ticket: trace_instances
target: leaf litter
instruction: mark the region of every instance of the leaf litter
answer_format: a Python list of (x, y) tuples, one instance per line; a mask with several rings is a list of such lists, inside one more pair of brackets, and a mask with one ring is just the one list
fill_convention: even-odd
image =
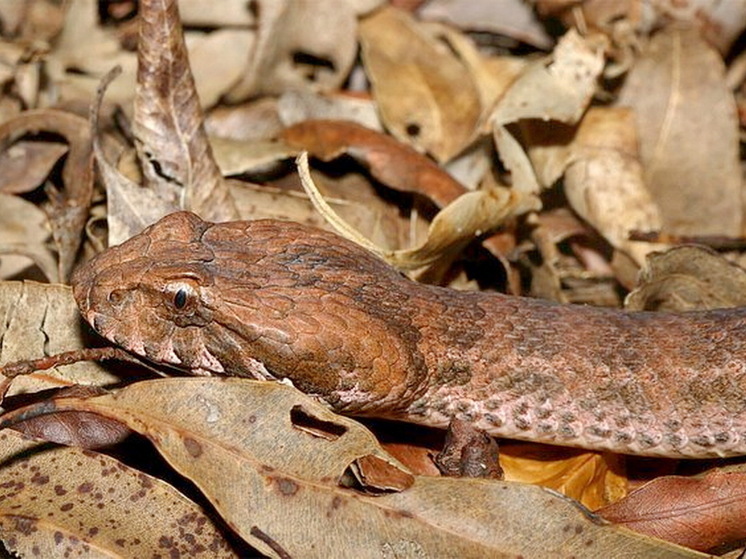
[[(595, 304), (617, 304), (628, 291), (628, 309), (689, 309), (741, 305), (743, 216), (739, 142), (745, 78), (739, 44), (729, 49), (746, 22), (746, 9), (689, 2), (659, 2), (650, 10), (637, 11), (639, 2), (609, 3), (505, 2), (492, 15), (472, 2), (290, 1), (224, 2), (206, 12), (200, 2), (167, 2), (27, 1), (1, 4), (0, 166), (3, 170), (0, 227), (0, 363), (39, 358), (103, 343), (82, 325), (65, 282), (74, 266), (108, 243), (119, 243), (172, 210), (191, 209), (209, 220), (283, 218), (342, 229), (413, 277), (464, 289), (492, 288)], [(268, 556), (545, 556), (549, 554), (588, 556), (697, 557), (695, 550), (725, 553), (743, 543), (738, 510), (728, 505), (738, 494), (739, 473), (723, 474), (710, 463), (688, 468), (663, 461), (666, 472), (692, 475), (661, 479), (625, 495), (645, 481), (646, 468), (626, 457), (514, 443), (500, 444), (500, 462), (506, 481), (435, 478), (409, 469), (380, 447), (373, 434), (391, 438), (391, 430), (338, 417), (291, 388), (242, 380), (176, 378), (141, 382), (132, 365), (116, 367), (88, 362), (57, 367), (4, 382), (7, 419), (33, 409), (26, 433), (85, 447), (107, 439), (107, 431), (145, 435), (177, 472), (195, 483), (210, 504), (207, 509), (180, 495), (178, 514), (171, 486), (153, 477), (148, 500), (159, 520), (142, 526), (132, 520), (124, 498), (110, 500), (111, 522), (105, 529), (58, 514), (68, 502), (55, 492), (31, 505), (26, 491), (8, 482), (0, 538), (10, 551), (141, 556), (147, 550), (186, 550), (179, 518), (223, 518), (198, 544), (231, 556), (228, 540), (237, 537)], [(54, 479), (76, 469), (84, 477), (110, 458), (102, 452), (57, 448), (28, 457), (28, 471)], [(12, 481), (33, 445), (5, 430), (0, 476)], [(113, 494), (145, 478), (131, 467), (108, 461), (121, 478), (82, 481)], [(429, 450), (418, 436), (397, 443), (430, 464), (443, 439)], [(139, 547), (115, 548), (114, 532), (141, 533)], [(549, 16), (564, 24), (564, 30), (548, 35), (541, 23)], [(310, 153), (301, 181), (293, 161), (302, 150)], [(570, 498), (643, 535), (604, 522)], [(101, 78), (117, 64), (123, 75), (102, 86)], [(679, 237), (711, 248), (671, 247)], [(96, 388), (90, 393), (63, 392), (78, 384)], [(309, 202), (300, 183), (314, 191)], [(566, 498), (531, 483), (560, 490)], [(71, 510), (86, 508), (82, 497)]]

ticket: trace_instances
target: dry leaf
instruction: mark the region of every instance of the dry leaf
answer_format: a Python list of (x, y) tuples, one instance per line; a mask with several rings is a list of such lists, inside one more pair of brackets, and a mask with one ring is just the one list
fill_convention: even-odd
[(228, 188), (213, 157), (204, 127), (204, 119), (197, 95), (189, 64), (177, 7), (176, 0), (170, 0), (163, 6), (157, 0), (147, 0), (140, 3), (140, 38), (138, 42), (138, 82), (133, 126), (139, 158), (148, 187), (160, 193), (178, 192), (179, 208), (192, 210), (206, 219), (221, 221), (238, 218), (238, 214)]
[(465, 192), (464, 187), (428, 158), (390, 137), (350, 122), (309, 120), (289, 127), (282, 134), (281, 139), (292, 147), (308, 151), (314, 156), (326, 161), (334, 159), (345, 153), (354, 157), (366, 165), (374, 177), (391, 188), (408, 192), (416, 192), (428, 197), (439, 206), (445, 206)]
[(117, 103), (127, 104), (131, 101), (135, 88), (137, 61), (135, 54), (122, 49), (114, 32), (100, 25), (98, 19), (98, 2), (94, 0), (76, 0), (66, 4), (67, 10), (62, 31), (55, 40), (54, 47), (48, 58), (46, 70), (51, 80), (61, 88), (60, 94), (64, 98), (90, 98), (96, 90), (101, 76), (116, 66), (123, 67), (123, 77), (110, 92), (110, 99)]
[(51, 202), (47, 212), (53, 237), (59, 253), (57, 278), (66, 279), (71, 272), (81, 241), (84, 228), (93, 194), (93, 163), (90, 131), (86, 120), (72, 113), (58, 110), (46, 109), (47, 110), (28, 111), (0, 125), (0, 140), (7, 145), (19, 137), (32, 131), (44, 131), (62, 135), (69, 142), (69, 151), (62, 174), (63, 189), (60, 193), (50, 187), (47, 192)]
[(71, 448), (55, 447), (26, 440), (16, 433), (5, 431), (0, 436), (0, 539), (10, 551), (24, 557), (155, 557), (160, 555), (199, 557), (237, 557), (221, 533), (200, 508), (164, 482), (130, 468), (109, 457)]
[[(85, 347), (89, 342), (70, 288), (66, 286), (41, 284), (30, 282), (0, 282), (0, 363), (4, 364), (25, 359), (30, 359)], [(48, 372), (37, 378), (33, 376), (17, 377), (14, 381), (9, 394), (34, 391), (73, 384), (109, 385), (119, 379), (98, 363), (78, 363)]]
[(277, 107), (280, 118), (285, 126), (289, 126), (313, 120), (330, 120), (354, 122), (368, 129), (378, 132), (382, 132), (382, 126), (373, 100), (346, 95), (322, 94), (306, 91), (296, 91), (292, 90), (285, 93), (279, 98)]
[(513, 188), (538, 194), (540, 188), (527, 156), (517, 140), (507, 129), (507, 125), (525, 119), (554, 120), (569, 124), (577, 122), (584, 113), (596, 88), (596, 81), (603, 67), (603, 48), (597, 41), (581, 38), (577, 33), (570, 31), (560, 40), (550, 60), (542, 60), (529, 65), (497, 103), (489, 119), (498, 151), (505, 165), (513, 173)]
[[(186, 44), (189, 54), (190, 67), (194, 77), (194, 81), (197, 92), (198, 102), (204, 107), (214, 106), (243, 75), (245, 67), (255, 36), (250, 29), (236, 29), (233, 22), (228, 29), (220, 29), (206, 34), (193, 32), (185, 35)], [(220, 10), (215, 10), (212, 5), (201, 3), (212, 12), (224, 13), (222, 3)], [(216, 64), (217, 59), (220, 63)]]
[(498, 2), (475, 2), (471, 0), (431, 0), (425, 4), (419, 12), (420, 17), (426, 20), (435, 20), (446, 21), (464, 30), (483, 31), (489, 31), (501, 35), (505, 35), (544, 49), (551, 48), (552, 40), (537, 18), (531, 6), (521, 0), (502, 0)]
[(541, 123), (531, 123), (525, 127), (530, 158), (540, 183), (545, 188), (550, 186), (564, 174), (564, 191), (573, 209), (592, 226), (597, 229), (612, 246), (625, 252), (640, 266), (649, 252), (661, 248), (654, 244), (628, 240), (632, 231), (658, 231), (662, 225), (658, 210), (647, 190), (639, 158), (633, 116), (629, 110), (592, 107), (586, 114), (578, 126), (560, 129)]
[[(475, 557), (569, 555), (584, 557), (610, 556), (624, 548), (626, 557), (701, 557), (694, 552), (597, 522), (585, 509), (567, 499), (538, 487), (484, 480), (416, 477), (413, 484), (402, 491), (373, 496), (337, 485), (350, 463), (362, 456), (374, 456), (406, 472), (382, 451), (371, 434), (354, 421), (334, 415), (313, 399), (284, 384), (231, 378), (188, 378), (139, 382), (108, 395), (93, 398), (57, 400), (57, 411), (78, 409), (117, 419), (149, 437), (172, 466), (195, 483), (233, 529), (256, 548), (273, 556), (329, 557), (334, 556), (377, 557), (383, 555)], [(526, 530), (526, 526), (541, 526), (541, 530)]]
[[(49, 234), (46, 216), (44, 212), (31, 203), (22, 198), (6, 194), (0, 194), (0, 255), (2, 264), (0, 268), (0, 278), (4, 279), (9, 278), (21, 272), (29, 266), (29, 260), (35, 264), (49, 281), (55, 281), (59, 280), (56, 258), (48, 246)], [(7, 255), (18, 255), (16, 258)]]
[(654, 35), (646, 49), (631, 70), (620, 95), (619, 104), (633, 108), (637, 123), (641, 157), (645, 170), (645, 181), (660, 210), (666, 232), (675, 234), (740, 236), (743, 231), (742, 181), (739, 161), (738, 122), (733, 94), (726, 87), (724, 65), (719, 54), (702, 40), (698, 31), (669, 28)]
[(624, 305), (628, 310), (684, 311), (746, 306), (746, 270), (730, 262), (713, 251), (702, 247), (683, 246), (674, 248), (664, 253), (657, 253), (649, 256), (645, 267), (640, 274), (638, 287), (628, 295)]
[(65, 144), (54, 142), (30, 141), (22, 141), (17, 142), (11, 147), (0, 153), (0, 166), (3, 170), (0, 180), (0, 192), (10, 194), (18, 194), (30, 192), (38, 187), (47, 177), (58, 160), (69, 150)]
[(736, 545), (740, 547), (746, 538), (746, 524), (742, 521), (746, 513), (746, 475), (742, 472), (725, 472), (715, 470), (698, 479), (676, 476), (659, 477), (633, 492), (625, 499), (596, 511), (600, 516), (638, 532), (665, 539), (693, 549), (704, 551)]
[(341, 86), (352, 66), (356, 55), (356, 15), (354, 3), (350, 1), (330, 0), (258, 0), (256, 4), (259, 14), (257, 36), (250, 59), (243, 78), (225, 97), (230, 102), (237, 102), (263, 94), (276, 94), (292, 89), (307, 89), (329, 91)]
[(476, 86), (465, 66), (440, 39), (438, 28), (418, 23), (404, 12), (391, 8), (384, 8), (362, 21), (359, 30), (363, 58), (383, 122), (395, 137), (433, 155), (439, 161), (447, 161), (464, 149), (475, 137), (477, 124), (482, 111)]

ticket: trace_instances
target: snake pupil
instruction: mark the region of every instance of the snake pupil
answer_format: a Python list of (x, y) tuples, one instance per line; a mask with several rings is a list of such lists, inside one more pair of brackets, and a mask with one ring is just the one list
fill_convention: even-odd
[(185, 289), (181, 288), (175, 293), (174, 298), (174, 306), (178, 309), (183, 309), (186, 304), (188, 295)]

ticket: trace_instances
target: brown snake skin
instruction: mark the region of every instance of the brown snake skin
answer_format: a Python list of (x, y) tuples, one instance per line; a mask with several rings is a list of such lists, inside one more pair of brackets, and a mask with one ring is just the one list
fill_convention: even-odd
[(100, 334), (131, 352), (199, 374), (225, 374), (264, 378), (289, 378), (300, 390), (323, 397), (340, 413), (398, 419), (442, 428), (455, 415), (499, 436), (635, 454), (698, 458), (746, 453), (746, 308), (674, 314), (630, 312), (550, 303), (539, 300), (475, 292), (464, 292), (413, 283), (360, 247), (331, 233), (293, 223), (268, 220), (211, 224), (187, 212), (171, 214), (125, 243), (104, 252), (78, 270), (73, 279), (74, 294), (83, 315)]

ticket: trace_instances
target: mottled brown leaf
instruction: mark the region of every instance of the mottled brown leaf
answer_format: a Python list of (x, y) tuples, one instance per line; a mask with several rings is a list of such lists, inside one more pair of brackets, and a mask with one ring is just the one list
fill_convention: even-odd
[(14, 432), (6, 431), (0, 434), (0, 538), (7, 548), (23, 557), (154, 557), (158, 556), (219, 557), (236, 557), (219, 531), (201, 509), (166, 483), (130, 468), (109, 457), (72, 448), (56, 447), (26, 440)]
[(138, 45), (137, 93), (135, 99), (134, 130), (138, 154), (148, 186), (156, 191), (178, 192), (179, 208), (193, 210), (207, 219), (220, 221), (238, 218), (232, 197), (213, 158), (211, 148), (204, 128), (203, 115), (190, 69), (176, 1), (145, 0), (140, 3), (140, 35)]

